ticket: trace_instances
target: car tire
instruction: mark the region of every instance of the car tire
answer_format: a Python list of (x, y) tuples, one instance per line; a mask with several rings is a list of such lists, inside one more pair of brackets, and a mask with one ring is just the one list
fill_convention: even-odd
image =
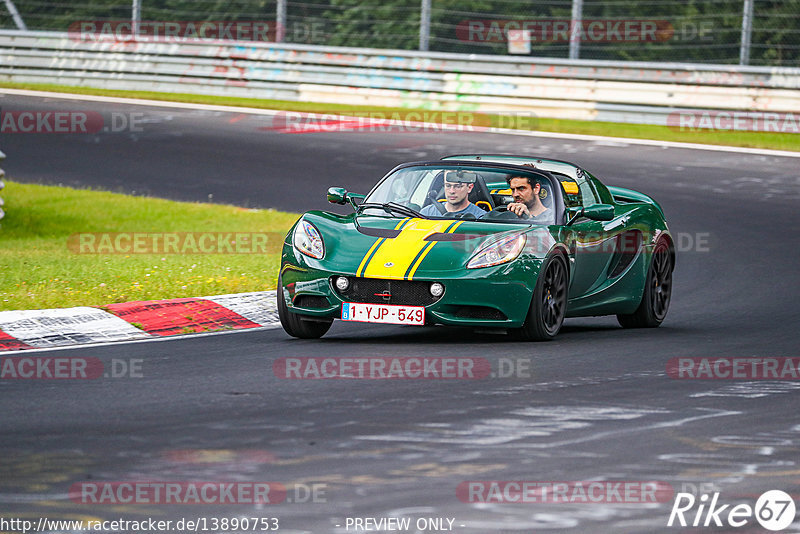
[(287, 334), (293, 337), (304, 339), (317, 339), (323, 336), (331, 327), (333, 320), (324, 318), (311, 320), (303, 317), (290, 311), (284, 299), (283, 292), (283, 287), (281, 278), (279, 275), (277, 293), (277, 301), (278, 313), (281, 325)]
[(515, 339), (530, 341), (549, 341), (555, 338), (562, 326), (566, 313), (568, 290), (568, 278), (567, 264), (562, 254), (555, 254), (546, 259), (540, 271), (527, 317), (523, 326), (510, 332)]
[(665, 318), (670, 304), (672, 287), (672, 273), (674, 269), (671, 250), (666, 240), (661, 240), (655, 246), (647, 275), (641, 302), (635, 312), (631, 314), (618, 314), (617, 319), (620, 325), (625, 328), (651, 328), (658, 327)]

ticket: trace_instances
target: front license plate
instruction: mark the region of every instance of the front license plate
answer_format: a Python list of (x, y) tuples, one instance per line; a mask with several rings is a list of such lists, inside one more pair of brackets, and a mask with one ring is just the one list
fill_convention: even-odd
[(416, 306), (390, 305), (386, 305), (359, 303), (343, 303), (341, 320), (375, 323), (402, 324), (417, 325), (424, 325), (425, 319), (425, 308)]

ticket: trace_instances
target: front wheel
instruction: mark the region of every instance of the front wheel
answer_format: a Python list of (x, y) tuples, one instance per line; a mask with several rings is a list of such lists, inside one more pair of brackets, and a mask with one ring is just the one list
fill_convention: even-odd
[(296, 314), (289, 310), (284, 298), (282, 281), (279, 275), (277, 293), (277, 301), (278, 313), (281, 324), (286, 333), (293, 337), (304, 339), (317, 339), (323, 336), (331, 327), (333, 319), (308, 319)]
[(566, 314), (568, 286), (568, 276), (566, 263), (562, 255), (557, 254), (547, 259), (539, 275), (527, 317), (523, 326), (510, 332), (516, 339), (535, 341), (548, 341), (553, 339), (559, 332)]
[(663, 322), (668, 310), (671, 298), (673, 265), (672, 256), (668, 244), (663, 240), (656, 244), (648, 271), (641, 303), (633, 314), (618, 314), (617, 318), (620, 325), (626, 328), (650, 328), (657, 327)]

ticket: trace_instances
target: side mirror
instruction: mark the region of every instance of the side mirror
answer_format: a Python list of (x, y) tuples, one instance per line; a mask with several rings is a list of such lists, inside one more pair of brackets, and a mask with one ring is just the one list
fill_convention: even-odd
[(327, 201), (334, 204), (345, 205), (348, 201), (347, 195), (347, 191), (345, 188), (337, 187), (330, 187), (327, 192)]
[(581, 209), (574, 213), (567, 223), (567, 226), (571, 226), (579, 217), (585, 217), (591, 220), (600, 221), (608, 221), (613, 220), (615, 215), (613, 206), (606, 204), (596, 204)]
[(614, 207), (612, 205), (604, 204), (597, 204), (586, 207), (582, 211), (583, 216), (595, 221), (609, 221), (614, 219), (615, 213)]

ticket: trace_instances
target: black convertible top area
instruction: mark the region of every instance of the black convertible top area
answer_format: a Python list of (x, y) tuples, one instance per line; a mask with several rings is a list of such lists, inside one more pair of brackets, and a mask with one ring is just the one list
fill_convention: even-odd
[(466, 154), (464, 155), (451, 155), (440, 158), (443, 161), (449, 161), (453, 160), (498, 163), (523, 167), (527, 169), (534, 168), (534, 169), (561, 173), (574, 178), (579, 178), (585, 171), (579, 166), (574, 163), (566, 161), (539, 157), (537, 156), (506, 154)]

